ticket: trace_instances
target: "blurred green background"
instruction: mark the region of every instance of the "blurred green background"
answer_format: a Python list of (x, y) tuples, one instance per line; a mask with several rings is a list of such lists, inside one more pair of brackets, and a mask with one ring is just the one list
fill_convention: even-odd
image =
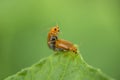
[(50, 28), (56, 25), (57, 24), (59, 25), (61, 30), (60, 37), (61, 38), (68, 40), (78, 45), (81, 53), (86, 62), (91, 65), (97, 68), (100, 68), (103, 72), (112, 77), (116, 79), (120, 80), (120, 70), (119, 72), (120, 64), (120, 7), (119, 0), (0, 0), (0, 80), (2, 80), (6, 77), (10, 75), (14, 74), (22, 69), (30, 66), (40, 60), (41, 58), (49, 56), (53, 51), (49, 49), (46, 42), (47, 34)]

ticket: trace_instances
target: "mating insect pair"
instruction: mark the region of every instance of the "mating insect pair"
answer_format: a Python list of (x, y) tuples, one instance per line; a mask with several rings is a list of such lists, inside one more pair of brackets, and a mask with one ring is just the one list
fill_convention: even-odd
[(64, 40), (58, 38), (58, 35), (60, 31), (58, 26), (54, 26), (56, 27), (51, 28), (48, 34), (48, 37), (47, 41), (49, 48), (55, 51), (74, 51), (72, 52), (77, 53), (77, 49), (71, 42)]

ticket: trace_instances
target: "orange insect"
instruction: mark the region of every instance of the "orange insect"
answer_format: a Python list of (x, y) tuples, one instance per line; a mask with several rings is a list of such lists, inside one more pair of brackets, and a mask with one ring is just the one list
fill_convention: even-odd
[(52, 28), (51, 28), (48, 34), (48, 41), (51, 41), (52, 38), (50, 37), (57, 37), (59, 32), (60, 32), (59, 28), (60, 27), (56, 26)]
[(59, 31), (60, 31), (58, 26), (54, 26), (56, 27), (51, 28), (48, 34), (47, 45), (48, 43), (49, 48), (53, 49), (54, 51), (55, 49), (55, 45), (57, 38), (58, 40), (58, 35)]
[(56, 39), (55, 46), (55, 50), (58, 51), (71, 51), (77, 53), (77, 48), (74, 46), (75, 45), (70, 42), (65, 40), (59, 39), (57, 41)]
[(48, 40), (47, 41), (49, 48), (54, 50), (55, 51), (72, 51), (76, 53), (77, 53), (77, 48), (70, 42), (65, 40), (59, 39), (58, 40), (58, 35), (59, 31), (60, 31), (58, 26), (51, 28), (50, 32), (48, 34)]

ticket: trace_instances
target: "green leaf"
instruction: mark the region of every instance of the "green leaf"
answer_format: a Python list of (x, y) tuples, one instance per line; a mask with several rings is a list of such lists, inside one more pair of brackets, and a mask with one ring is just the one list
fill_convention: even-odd
[(59, 52), (41, 60), (36, 64), (35, 64), (32, 66), (28, 68), (24, 69), (16, 74), (5, 79), (6, 80), (113, 80), (113, 79), (107, 76), (100, 71), (100, 69), (96, 69), (88, 65), (83, 59), (80, 54), (76, 54), (72, 52)]

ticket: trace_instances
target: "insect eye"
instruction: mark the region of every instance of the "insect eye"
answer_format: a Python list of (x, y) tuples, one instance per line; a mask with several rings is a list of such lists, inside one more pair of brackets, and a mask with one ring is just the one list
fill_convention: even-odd
[(54, 30), (56, 31), (58, 29), (55, 28)]

